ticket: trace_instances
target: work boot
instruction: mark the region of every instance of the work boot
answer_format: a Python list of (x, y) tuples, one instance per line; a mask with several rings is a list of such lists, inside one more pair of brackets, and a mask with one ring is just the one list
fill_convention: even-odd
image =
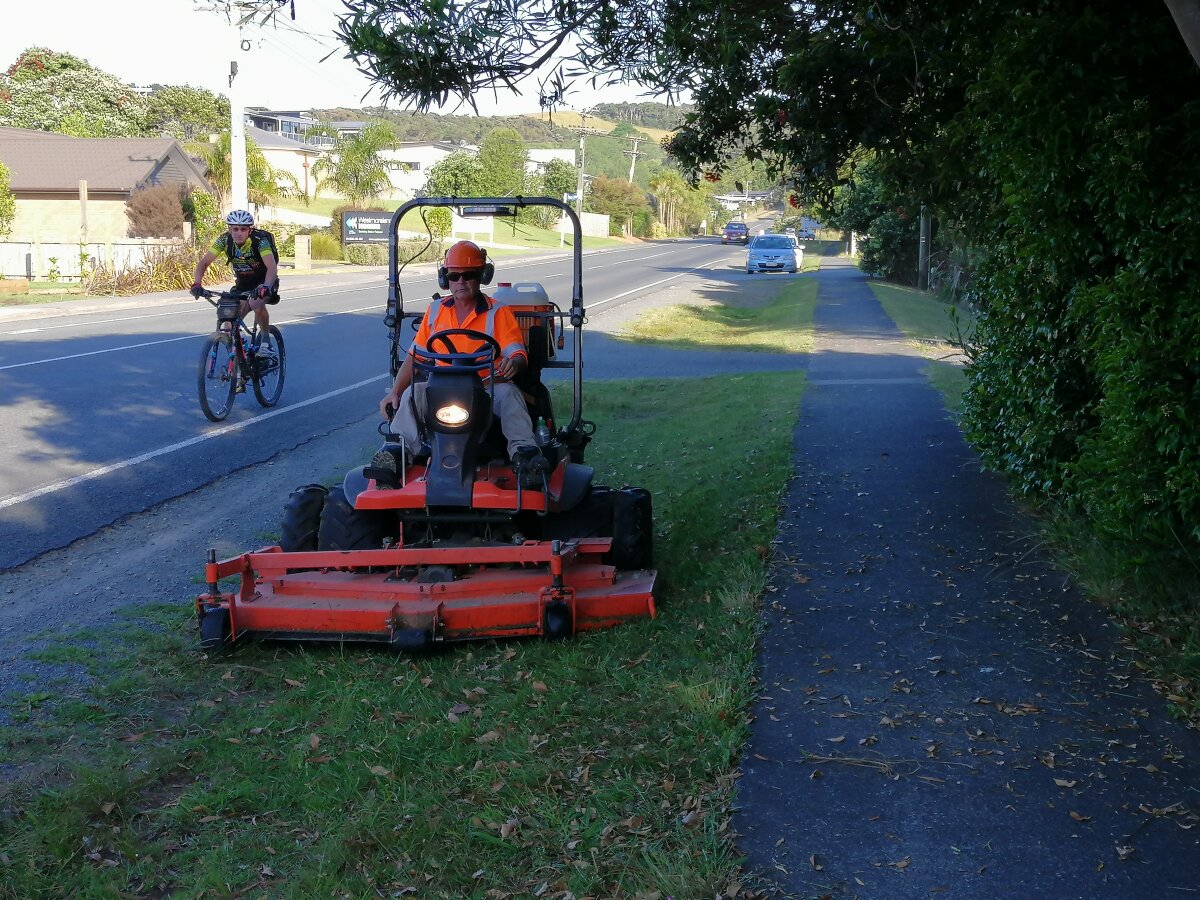
[(514, 470), (520, 480), (522, 487), (529, 489), (542, 489), (545, 485), (545, 475), (550, 468), (548, 462), (536, 446), (519, 447), (514, 455)]

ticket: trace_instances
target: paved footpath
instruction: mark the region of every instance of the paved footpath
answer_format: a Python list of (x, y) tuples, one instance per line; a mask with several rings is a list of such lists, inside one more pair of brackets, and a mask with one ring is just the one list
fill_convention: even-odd
[(795, 437), (796, 472), (785, 504), (760, 656), (761, 682), (734, 823), (750, 868), (788, 895), (881, 898), (1200, 898), (1200, 734), (1171, 720), (1166, 704), (1139, 672), (1111, 622), (1038, 554), (1031, 524), (1011, 501), (1000, 478), (985, 474), (920, 370), (928, 363), (887, 318), (856, 267), (831, 259), (819, 272), (816, 343)]

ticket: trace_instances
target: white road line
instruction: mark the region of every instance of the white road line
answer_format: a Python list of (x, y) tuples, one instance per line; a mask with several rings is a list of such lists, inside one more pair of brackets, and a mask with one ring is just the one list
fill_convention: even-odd
[(320, 395), (290, 406), (273, 410), (244, 421), (224, 426), (210, 432), (89, 471), (77, 476), (0, 500), (0, 510), (104, 476), (113, 472), (128, 468), (161, 456), (191, 447), (206, 441), (326, 400), (368, 385), (391, 375), (379, 375), (346, 387)]
[(585, 304), (585, 310), (589, 311), (598, 306), (618, 300), (640, 291), (666, 283), (691, 274), (699, 273), (724, 264), (724, 260), (687, 270), (657, 281), (631, 289), (615, 296)]
[[(124, 345), (88, 352), (1, 366), (0, 371), (15, 369), (43, 364), (76, 359), (103, 354), (166, 344), (187, 340), (202, 340), (208, 335), (186, 335), (180, 337), (170, 338), (130, 345)], [(383, 309), (383, 305), (374, 304), (370, 306), (310, 316), (302, 316), (277, 322), (280, 326), (328, 317), (344, 315), (367, 311), (375, 311)]]
[[(197, 308), (190, 301), (182, 302), (174, 301), (179, 308), (166, 312), (147, 313), (106, 319), (92, 319), (85, 322), (73, 322), (61, 324), (30, 327), (8, 332), (0, 331), (0, 335), (21, 335), (61, 329), (85, 327), (93, 325), (107, 324), (180, 315), (178, 314), (195, 312)], [(305, 300), (318, 299), (331, 295), (356, 292), (364, 288), (350, 288), (346, 290), (332, 290), (312, 295), (288, 295), (288, 300)], [(380, 288), (380, 284), (362, 286), (368, 288)], [(386, 289), (386, 282), (381, 286)]]

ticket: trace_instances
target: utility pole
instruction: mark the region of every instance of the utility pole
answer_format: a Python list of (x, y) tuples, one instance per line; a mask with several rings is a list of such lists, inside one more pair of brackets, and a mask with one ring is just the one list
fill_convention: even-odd
[[(230, 104), (230, 151), (231, 183), (229, 201), (232, 209), (248, 209), (248, 182), (245, 139), (245, 117), (242, 87), (246, 82), (244, 77), (239, 80), (239, 62), (245, 60), (245, 54), (253, 49), (253, 43), (243, 35), (248, 26), (265, 24), (273, 18), (282, 3), (277, 0), (197, 0), (197, 8), (223, 13), (231, 28), (234, 45), (231, 55), (228, 79), (228, 92)], [(291, 19), (295, 18), (294, 4), (291, 0)]]
[(917, 286), (919, 290), (927, 290), (929, 285), (929, 259), (930, 219), (928, 209), (923, 203), (920, 208), (919, 231), (919, 249)]
[(586, 162), (585, 145), (585, 135), (601, 133), (596, 129), (587, 127), (586, 122), (588, 118), (592, 116), (592, 110), (588, 109), (580, 112), (581, 121), (577, 129), (579, 140), (579, 152), (577, 164), (578, 173), (577, 186), (577, 202), (576, 211), (581, 217), (584, 211), (584, 197), (586, 186), (585, 166)]
[(634, 181), (634, 177), (636, 162), (639, 155), (637, 147), (639, 142), (644, 139), (639, 137), (630, 137), (629, 139), (632, 143), (632, 150), (623, 151), (625, 155), (629, 156), (631, 159), (628, 178), (628, 182), (632, 184)]

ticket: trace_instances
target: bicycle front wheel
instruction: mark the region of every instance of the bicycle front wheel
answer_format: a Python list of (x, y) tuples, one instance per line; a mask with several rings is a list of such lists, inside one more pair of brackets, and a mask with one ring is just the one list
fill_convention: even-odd
[(272, 407), (277, 403), (282, 393), (286, 372), (286, 352), (282, 334), (276, 326), (270, 325), (268, 336), (264, 336), (252, 364), (254, 394), (262, 407)]
[(198, 381), (198, 394), (200, 406), (205, 416), (211, 421), (219, 422), (227, 417), (233, 405), (238, 371), (236, 352), (231, 335), (223, 333), (215, 333), (206, 340), (199, 362)]

